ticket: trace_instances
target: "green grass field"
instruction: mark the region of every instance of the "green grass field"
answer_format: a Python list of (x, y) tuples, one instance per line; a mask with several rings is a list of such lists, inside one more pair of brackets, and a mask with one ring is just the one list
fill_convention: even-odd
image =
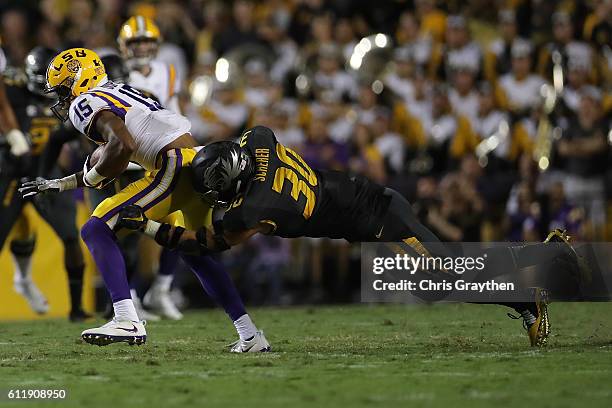
[[(0, 323), (0, 389), (19, 388), (65, 388), (69, 396), (61, 405), (85, 407), (198, 407), (405, 406), (469, 406), (612, 407), (612, 304), (594, 304), (555, 304), (551, 306), (552, 335), (547, 348), (540, 350), (531, 349), (519, 322), (505, 318), (505, 308), (495, 306), (467, 305), (403, 306), (367, 306), (255, 309), (251, 313), (272, 344), (274, 353), (251, 355), (231, 355), (224, 346), (235, 338), (233, 328), (220, 311), (191, 312), (183, 321), (151, 323), (148, 327), (148, 344), (140, 347), (118, 344), (105, 347), (92, 346), (79, 341), (80, 331), (92, 324), (73, 325), (63, 320), (15, 323)], [(0, 408), (29, 406), (23, 402), (9, 402), (1, 396)], [(53, 402), (31, 406), (57, 406)]]

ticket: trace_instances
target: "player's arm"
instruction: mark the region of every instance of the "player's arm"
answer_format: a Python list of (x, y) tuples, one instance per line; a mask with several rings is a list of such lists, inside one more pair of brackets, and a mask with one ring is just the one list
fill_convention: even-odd
[(214, 223), (212, 228), (202, 228), (197, 231), (186, 230), (181, 227), (176, 227), (169, 224), (148, 220), (141, 207), (134, 205), (125, 207), (120, 213), (117, 225), (123, 228), (134, 230), (138, 230), (155, 239), (159, 245), (172, 249), (177, 249), (184, 253), (203, 255), (226, 250), (247, 240), (254, 235), (258, 233), (266, 234), (271, 232), (271, 225), (264, 223), (259, 223), (256, 227), (239, 231), (227, 231), (223, 229), (223, 224), (221, 220)]
[(93, 125), (97, 133), (106, 143), (103, 154), (98, 163), (91, 165), (89, 159), (86, 160), (82, 171), (60, 179), (46, 180), (40, 178), (36, 180), (24, 183), (19, 190), (24, 197), (33, 196), (42, 192), (60, 192), (86, 186), (87, 187), (99, 188), (103, 186), (109, 181), (120, 175), (127, 167), (131, 155), (135, 148), (135, 142), (124, 123), (120, 118), (108, 110), (100, 110), (95, 116)]
[(87, 169), (87, 173), (83, 177), (86, 185), (93, 187), (108, 179), (114, 179), (124, 172), (128, 165), (132, 154), (136, 148), (136, 144), (132, 136), (122, 120), (115, 114), (107, 110), (100, 111), (95, 120), (95, 126), (96, 130), (106, 143), (104, 152), (98, 163), (90, 169)]

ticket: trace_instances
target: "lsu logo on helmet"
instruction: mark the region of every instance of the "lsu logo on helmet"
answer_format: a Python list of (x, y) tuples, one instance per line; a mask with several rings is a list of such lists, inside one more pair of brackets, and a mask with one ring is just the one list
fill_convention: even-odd
[(98, 85), (102, 79), (106, 78), (106, 74), (104, 66), (99, 57), (94, 51), (83, 48), (72, 48), (59, 53), (51, 62), (47, 69), (46, 78), (46, 91), (55, 93), (58, 97), (57, 103), (51, 107), (56, 116), (62, 120), (66, 120), (67, 117), (65, 112), (73, 99)]

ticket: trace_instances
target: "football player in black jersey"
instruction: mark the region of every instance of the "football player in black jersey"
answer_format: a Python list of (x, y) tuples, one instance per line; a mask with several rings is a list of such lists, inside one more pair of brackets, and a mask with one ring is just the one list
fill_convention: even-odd
[[(258, 126), (245, 132), (238, 143), (228, 141), (211, 143), (200, 150), (192, 163), (195, 190), (206, 202), (226, 210), (222, 218), (214, 222), (214, 230), (186, 231), (180, 228), (147, 220), (138, 206), (127, 207), (120, 216), (122, 226), (131, 229), (139, 229), (153, 237), (162, 245), (188, 252), (204, 253), (226, 250), (258, 233), (289, 237), (318, 237), (343, 238), (351, 242), (403, 242), (413, 252), (422, 256), (431, 256), (432, 243), (438, 256), (443, 246), (435, 235), (417, 220), (408, 202), (397, 192), (374, 183), (362, 176), (353, 176), (343, 172), (311, 169), (297, 153), (278, 143), (272, 131), (266, 127)], [(549, 326), (546, 300), (536, 290), (536, 301), (526, 303), (498, 303), (514, 308), (523, 317), (532, 345), (543, 346), (549, 333)], [(513, 249), (504, 249), (509, 257), (521, 259), (529, 257), (520, 254), (521, 246)], [(559, 231), (553, 238), (560, 240), (564, 238)]]
[[(64, 265), (68, 274), (71, 308), (69, 316), (71, 321), (79, 321), (89, 316), (82, 310), (82, 292), (84, 265), (83, 255), (79, 243), (79, 234), (76, 224), (76, 203), (70, 192), (38, 197), (32, 200), (24, 198), (14, 190), (19, 184), (20, 178), (33, 179), (42, 174), (62, 172), (55, 164), (56, 157), (49, 159), (47, 147), (51, 142), (59, 154), (65, 135), (75, 131), (62, 125), (49, 109), (53, 101), (45, 94), (45, 75), (48, 64), (57, 53), (55, 50), (43, 47), (35, 47), (25, 58), (25, 78), (6, 78), (6, 91), (16, 117), (20, 129), (30, 137), (31, 145), (27, 161), (22, 160), (17, 164), (14, 159), (7, 159), (0, 176), (0, 194), (2, 201), (0, 208), (0, 248), (3, 246), (13, 226), (23, 214), (24, 205), (31, 201), (39, 213), (50, 225), (64, 244)], [(48, 309), (47, 301), (33, 282), (31, 276), (31, 258), (35, 244), (35, 235), (26, 227), (25, 236), (12, 240), (10, 247), (16, 266), (14, 285), (16, 291), (24, 296), (34, 311), (41, 314), (46, 313)]]

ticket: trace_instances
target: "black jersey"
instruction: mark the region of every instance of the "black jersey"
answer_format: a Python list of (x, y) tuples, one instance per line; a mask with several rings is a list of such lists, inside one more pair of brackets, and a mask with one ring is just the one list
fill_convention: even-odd
[(274, 135), (268, 128), (257, 127), (245, 133), (242, 137), (240, 143), (251, 155), (255, 164), (255, 173), (245, 192), (237, 197), (230, 206), (223, 219), (225, 229), (229, 231), (240, 231), (253, 228), (262, 222), (271, 225), (273, 229), (271, 234), (283, 237), (318, 237), (343, 238), (352, 241), (365, 241), (374, 239), (389, 201), (388, 197), (384, 195), (384, 188), (363, 177), (353, 177), (346, 173), (330, 171), (320, 171), (310, 168), (296, 152), (278, 143)]
[(34, 93), (28, 90), (26, 84), (22, 81), (9, 81), (6, 88), (7, 95), (17, 119), (20, 129), (29, 136), (32, 144), (31, 151), (32, 160), (30, 162), (29, 169), (21, 172), (21, 176), (36, 176), (40, 169), (46, 169), (55, 163), (41, 166), (42, 155), (51, 139), (58, 144), (57, 153), (51, 159), (55, 162), (60, 149), (66, 138), (73, 139), (78, 133), (72, 128), (62, 123), (53, 113), (50, 108), (52, 100), (43, 96)]
[(30, 136), (32, 144), (32, 155), (37, 156), (41, 154), (49, 139), (52, 132), (60, 129), (61, 123), (54, 115), (50, 109), (51, 100), (43, 96), (35, 94), (29, 91), (25, 84), (12, 84), (7, 87), (7, 95), (22, 131)]

